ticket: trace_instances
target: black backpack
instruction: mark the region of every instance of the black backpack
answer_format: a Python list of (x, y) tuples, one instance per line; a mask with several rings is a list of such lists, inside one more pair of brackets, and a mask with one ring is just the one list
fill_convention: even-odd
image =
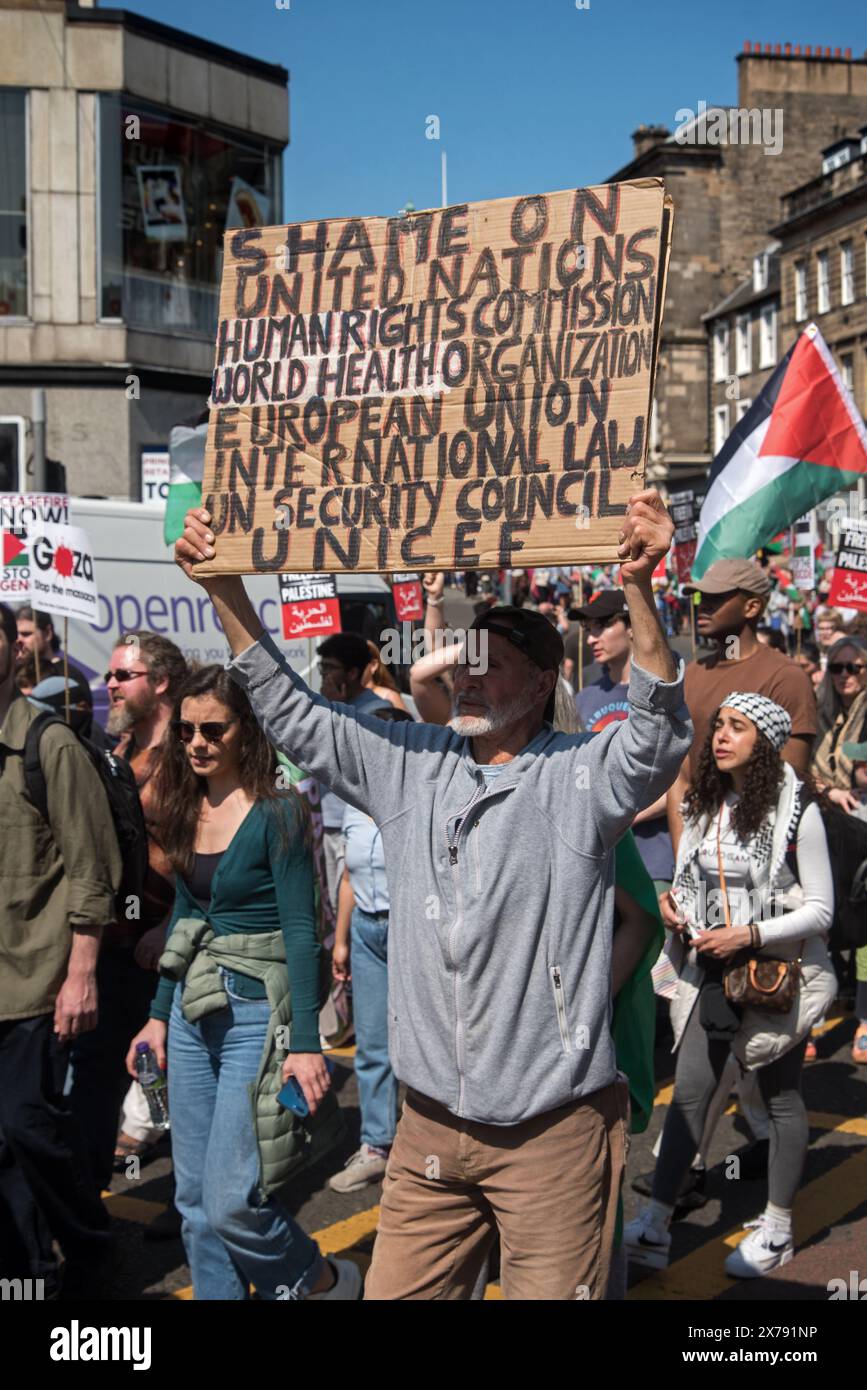
[(834, 916), (827, 940), (832, 951), (856, 949), (867, 945), (867, 823), (843, 810), (823, 796), (818, 796), (806, 786), (802, 786), (800, 813), (793, 825), (789, 827), (790, 839), (786, 853), (786, 862), (797, 882), (801, 882), (797, 861), (797, 832), (805, 807), (814, 801), (817, 805), (824, 824), (834, 888)]
[[(118, 922), (126, 920), (127, 899), (132, 896), (136, 898), (141, 909), (145, 878), (148, 867), (148, 849), (147, 830), (136, 781), (131, 765), (111, 752), (99, 749), (85, 737), (71, 730), (96, 770), (107, 796), (122, 861), (122, 877), (115, 901)], [(47, 788), (39, 754), (39, 743), (44, 730), (54, 724), (69, 728), (63, 719), (53, 712), (44, 711), (32, 722), (26, 734), (23, 764), (24, 782), (28, 797), (44, 819), (48, 820)]]

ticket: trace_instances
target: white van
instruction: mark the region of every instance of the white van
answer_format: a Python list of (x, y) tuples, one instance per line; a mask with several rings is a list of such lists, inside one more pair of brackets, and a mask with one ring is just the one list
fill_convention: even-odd
[[(163, 505), (69, 497), (69, 522), (84, 529), (92, 543), (99, 598), (99, 621), (95, 626), (72, 620), (69, 624), (70, 661), (82, 669), (95, 688), (97, 709), (104, 705), (104, 693), (96, 683), (108, 667), (109, 657), (122, 632), (146, 628), (173, 639), (188, 659), (202, 663), (223, 662), (229, 653), (211, 602), (203, 589), (187, 580), (173, 561), (173, 551), (163, 541)], [(379, 575), (338, 575), (337, 581), (343, 631), (355, 631), (376, 640), (383, 630), (396, 624), (390, 585)], [(312, 686), (319, 688), (314, 641), (284, 641), (282, 633), (277, 575), (247, 577), (246, 585), (261, 621), (295, 667)]]

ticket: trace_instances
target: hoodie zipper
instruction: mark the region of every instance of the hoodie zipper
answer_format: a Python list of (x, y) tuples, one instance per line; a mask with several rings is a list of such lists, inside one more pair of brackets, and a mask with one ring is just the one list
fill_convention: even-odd
[(455, 1011), (455, 1047), (459, 1086), (457, 1114), (463, 1116), (465, 1088), (464, 1061), (464, 1029), (460, 1009), (460, 980), (454, 950), (456, 934), (463, 921), (463, 904), (458, 867), (458, 842), (461, 828), (465, 823), (471, 809), (485, 792), (486, 787), (477, 788), (473, 797), (456, 821), (453, 841), (448, 843), (449, 864), (456, 871), (455, 876), (456, 915), (448, 935), (448, 949), (453, 968), (453, 996)]
[(556, 1011), (562, 1046), (567, 1054), (571, 1054), (571, 1044), (569, 1036), (564, 994), (560, 969), (559, 965), (554, 965), (549, 968), (553, 988)]

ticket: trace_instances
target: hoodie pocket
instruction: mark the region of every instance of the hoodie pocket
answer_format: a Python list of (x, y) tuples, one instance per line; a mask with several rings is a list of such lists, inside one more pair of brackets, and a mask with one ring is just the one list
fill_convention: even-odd
[(565, 1053), (570, 1056), (572, 1049), (569, 1034), (564, 992), (561, 973), (559, 965), (552, 965), (549, 969), (554, 997), (555, 1007), (562, 1046)]

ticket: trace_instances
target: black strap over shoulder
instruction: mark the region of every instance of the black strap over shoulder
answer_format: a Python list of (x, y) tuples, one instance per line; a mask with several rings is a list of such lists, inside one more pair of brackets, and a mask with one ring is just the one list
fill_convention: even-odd
[(39, 746), (42, 734), (49, 726), (57, 724), (67, 727), (65, 721), (52, 711), (42, 711), (28, 728), (25, 740), (23, 759), (23, 771), (25, 788), (28, 798), (43, 818), (48, 821), (48, 804), (47, 787), (39, 753)]

